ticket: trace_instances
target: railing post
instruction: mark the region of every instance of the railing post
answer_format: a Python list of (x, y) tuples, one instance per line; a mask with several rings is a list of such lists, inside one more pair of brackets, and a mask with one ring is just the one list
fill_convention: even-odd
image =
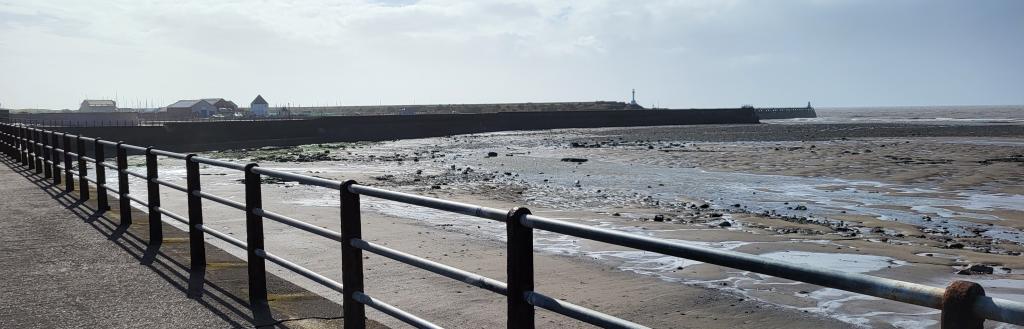
[(105, 172), (106, 168), (102, 164), (105, 159), (105, 147), (100, 138), (95, 138), (94, 143), (94, 157), (96, 161), (95, 168), (96, 182), (96, 187), (97, 193), (96, 197), (97, 203), (97, 210), (103, 212), (110, 209), (108, 202), (108, 199), (106, 185), (106, 176)]
[(507, 234), (507, 268), (508, 290), (507, 302), (508, 306), (508, 328), (535, 328), (535, 308), (527, 302), (526, 293), (533, 291), (534, 287), (533, 238), (532, 228), (526, 226), (521, 223), (521, 219), (526, 215), (530, 214), (530, 210), (524, 207), (511, 208), (506, 218)]
[(62, 179), (62, 174), (60, 169), (61, 157), (60, 151), (58, 151), (58, 147), (61, 141), (58, 133), (53, 131), (50, 135), (52, 149), (51, 150), (52, 165), (53, 177), (53, 184), (57, 186), (61, 185)]
[(200, 167), (198, 162), (191, 160), (197, 154), (190, 154), (185, 157), (186, 164), (187, 184), (188, 197), (187, 195), (188, 210), (189, 232), (191, 270), (196, 271), (201, 271), (205, 268), (206, 262), (204, 232), (198, 229), (198, 226), (203, 224), (202, 209), (202, 199), (200, 195), (201, 188), (200, 181)]
[(266, 277), (265, 260), (257, 254), (257, 250), (264, 250), (264, 239), (262, 217), (256, 214), (256, 209), (262, 208), (260, 175), (251, 171), (257, 164), (253, 163), (245, 166), (244, 170), (245, 192), (246, 226), (249, 287), (249, 297), (250, 305), (254, 310), (266, 306), (267, 300)]
[(42, 173), (42, 167), (39, 148), (40, 148), (39, 141), (39, 130), (34, 128), (31, 130), (32, 154), (32, 160), (31, 158), (32, 168), (38, 174)]
[(62, 146), (63, 146), (62, 150), (63, 152), (62, 156), (64, 163), (65, 186), (68, 193), (70, 193), (75, 189), (74, 177), (72, 173), (72, 159), (69, 154), (72, 143), (71, 138), (68, 134), (62, 132), (63, 141)]
[(34, 130), (34, 151), (35, 169), (37, 174), (40, 174), (44, 172), (45, 163), (42, 157), (44, 153), (43, 150), (45, 149), (41, 142), (42, 131), (38, 128)]
[(85, 159), (85, 142), (80, 135), (76, 137), (78, 160), (79, 185), (78, 188), (79, 189), (80, 201), (85, 201), (90, 199), (87, 176), (87, 163)]
[(361, 239), (361, 217), (359, 195), (350, 191), (350, 186), (357, 183), (351, 180), (342, 183), (340, 191), (341, 232), (343, 307), (344, 329), (365, 329), (365, 306), (354, 299), (353, 294), (364, 290), (363, 266), (362, 262), (363, 258), (361, 249), (355, 247), (350, 243), (354, 239)]
[(942, 299), (942, 312), (940, 317), (941, 321), (941, 329), (982, 329), (984, 325), (984, 318), (975, 315), (972, 308), (977, 298), (985, 296), (985, 292), (982, 286), (976, 283), (968, 281), (956, 280), (949, 285), (946, 289)]
[[(52, 162), (50, 158), (52, 151), (46, 147), (50, 146), (50, 142), (49, 133), (44, 131), (40, 131), (39, 137), (41, 142), (40, 149), (42, 152), (42, 158), (41, 162), (43, 166), (44, 178), (52, 178)], [(50, 163), (46, 162), (50, 161)]]
[(128, 198), (129, 192), (129, 186), (127, 170), (127, 152), (123, 145), (123, 142), (118, 142), (116, 146), (116, 164), (118, 173), (119, 209), (120, 225), (127, 227), (132, 224), (130, 199)]
[(29, 150), (29, 144), (27, 139), (25, 127), (17, 127), (17, 148), (18, 146), (17, 154), (18, 160), (22, 161), (22, 165), (29, 165), (29, 156), (27, 153)]
[(158, 168), (157, 155), (152, 152), (153, 147), (147, 147), (145, 152), (146, 164), (146, 175), (148, 200), (149, 236), (150, 234), (149, 246), (159, 246), (162, 242), (162, 214), (159, 210), (160, 204), (160, 194), (159, 189), (160, 185), (157, 183), (158, 175)]

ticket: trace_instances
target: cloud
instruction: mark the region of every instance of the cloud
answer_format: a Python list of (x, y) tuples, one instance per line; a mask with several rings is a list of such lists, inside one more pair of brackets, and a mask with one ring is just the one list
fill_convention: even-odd
[[(890, 85), (909, 67), (934, 71), (951, 66), (964, 66), (973, 85), (997, 71), (1001, 80), (981, 85), (1021, 84), (1020, 64), (1011, 57), (1022, 53), (1021, 47), (1005, 41), (1022, 27), (1004, 15), (1021, 6), (1012, 2), (977, 7), (955, 3), (802, 0), (785, 2), (692, 0), (688, 1), (658, 0), (631, 2), (604, 0), (578, 1), (335, 0), (224, 1), (202, 0), (156, 1), (122, 0), (95, 1), (0, 1), (0, 70), (17, 79), (0, 80), (0, 101), (19, 106), (73, 107), (84, 95), (134, 95), (139, 98), (168, 100), (210, 96), (249, 99), (256, 91), (285, 103), (360, 103), (445, 102), (625, 99), (634, 86), (667, 106), (722, 106), (745, 101), (771, 103), (804, 102), (809, 95), (823, 95), (845, 104), (863, 98), (849, 94), (840, 82), (851, 85), (878, 84), (886, 89), (914, 87)], [(752, 81), (764, 83), (781, 77), (793, 84), (769, 94), (752, 84), (747, 90), (734, 87)], [(986, 20), (963, 14), (972, 10), (985, 11)], [(966, 61), (967, 55), (987, 58), (983, 63)], [(850, 73), (850, 79), (836, 80), (835, 73)], [(927, 81), (901, 76), (902, 81), (923, 83)], [(1004, 101), (1021, 98), (1005, 96)]]

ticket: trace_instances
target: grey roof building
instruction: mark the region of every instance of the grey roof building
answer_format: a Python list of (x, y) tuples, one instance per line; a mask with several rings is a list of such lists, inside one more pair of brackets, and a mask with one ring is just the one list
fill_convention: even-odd
[(238, 110), (238, 106), (234, 102), (221, 98), (207, 98), (202, 100), (212, 105), (219, 110), (229, 110), (234, 111)]
[(199, 100), (180, 100), (172, 104), (167, 106), (167, 112), (177, 112), (187, 110), (192, 113), (193, 116), (208, 117), (217, 113), (218, 108), (209, 102), (201, 99)]
[(86, 112), (116, 112), (117, 108), (116, 106), (116, 102), (112, 100), (89, 100), (87, 99), (82, 102), (80, 106), (79, 111)]

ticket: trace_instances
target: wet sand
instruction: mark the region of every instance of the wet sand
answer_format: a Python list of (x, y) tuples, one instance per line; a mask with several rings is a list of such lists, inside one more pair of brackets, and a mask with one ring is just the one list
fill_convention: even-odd
[[(1020, 229), (1024, 227), (1019, 156), (1024, 153), (1024, 128), (1016, 125), (979, 126), (871, 125), (771, 125), (656, 127), (497, 133), (377, 143), (351, 143), (223, 152), (213, 155), (238, 161), (259, 160), (264, 166), (336, 179), (355, 179), (365, 184), (502, 208), (525, 205), (541, 215), (691, 243), (941, 286), (956, 278), (980, 281), (991, 294), (1024, 301)], [(935, 311), (658, 255), (555, 235), (537, 233), (537, 291), (658, 328), (793, 327), (927, 327), (935, 325)], [(503, 226), (495, 223), (364, 199), (364, 235), (372, 241), (504, 281)], [(368, 256), (367, 263), (367, 292), (413, 313), (449, 327), (503, 326), (504, 301), (500, 296), (376, 256)], [(263, 187), (266, 208), (337, 231), (337, 195), (331, 191), (287, 182), (271, 182)], [(333, 243), (282, 225), (267, 223), (268, 250), (338, 279), (340, 254)], [(240, 174), (204, 167), (204, 190), (241, 200)], [(206, 203), (208, 225), (244, 237), (244, 218), (235, 210)], [(541, 327), (587, 327), (555, 314), (541, 312)], [(969, 264), (991, 264), (994, 274), (969, 276), (954, 274)], [(176, 191), (163, 191), (165, 208), (184, 213), (184, 203)], [(168, 162), (163, 164), (161, 176), (181, 180), (184, 172)], [(336, 299), (330, 292), (293, 275), (294, 281)], [(565, 162), (563, 158), (588, 159), (584, 162)]]

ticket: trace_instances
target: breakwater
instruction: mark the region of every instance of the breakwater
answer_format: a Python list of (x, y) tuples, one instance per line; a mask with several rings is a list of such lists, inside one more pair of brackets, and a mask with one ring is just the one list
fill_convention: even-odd
[(752, 109), (702, 109), (694, 110), (579, 111), (575, 112), (509, 112), (503, 113), (398, 115), (326, 117), (304, 120), (193, 122), (167, 123), (162, 126), (102, 127), (54, 127), (55, 130), (141, 145), (160, 145), (172, 150), (196, 151), (265, 146), (288, 146), (314, 143), (393, 140), (503, 131), (551, 129), (710, 124), (751, 124), (760, 122)]
[(803, 118), (817, 118), (814, 108), (809, 105), (807, 107), (795, 108), (756, 108), (754, 110), (759, 119), (780, 119)]

